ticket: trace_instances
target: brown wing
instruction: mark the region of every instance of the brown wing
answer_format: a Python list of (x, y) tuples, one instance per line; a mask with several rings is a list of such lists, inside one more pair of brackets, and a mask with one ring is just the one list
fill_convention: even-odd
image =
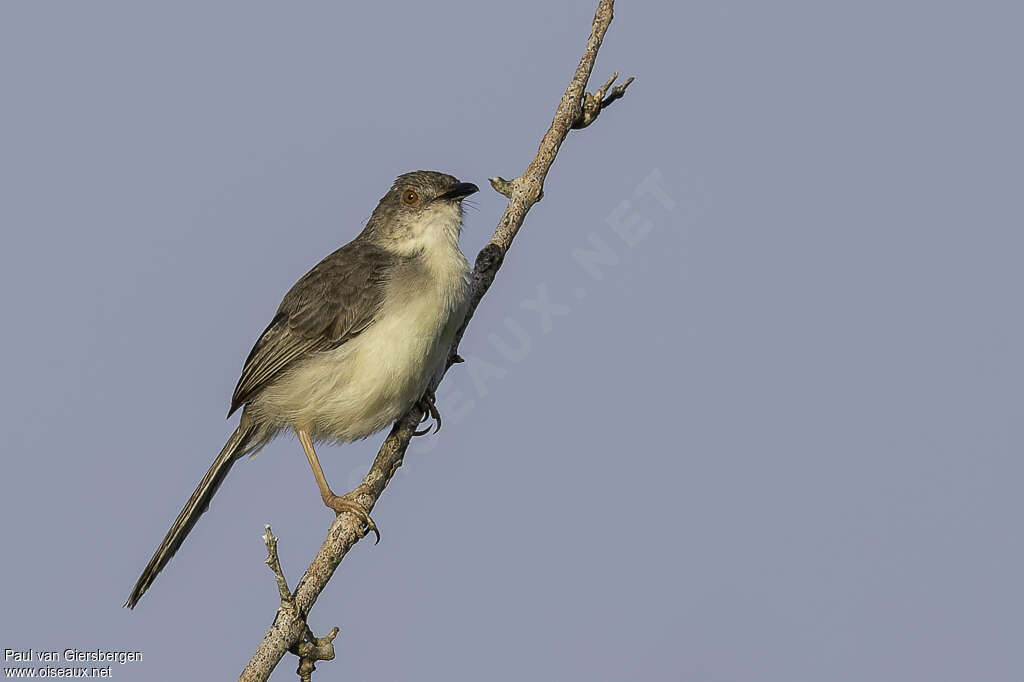
[(396, 257), (380, 248), (357, 239), (328, 256), (299, 280), (285, 296), (274, 318), (255, 344), (246, 361), (232, 398), (229, 415), (253, 398), (276, 377), (294, 363), (310, 354), (336, 348), (368, 327), (374, 320), (383, 299), (383, 288)]

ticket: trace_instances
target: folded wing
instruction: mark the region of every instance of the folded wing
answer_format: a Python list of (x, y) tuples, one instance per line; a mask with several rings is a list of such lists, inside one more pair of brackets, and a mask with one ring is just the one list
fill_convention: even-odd
[(252, 399), (284, 371), (310, 354), (334, 349), (360, 333), (372, 324), (381, 307), (384, 286), (397, 258), (383, 249), (357, 239), (328, 256), (299, 280), (285, 296), (274, 318), (252, 348), (232, 397), (229, 415)]

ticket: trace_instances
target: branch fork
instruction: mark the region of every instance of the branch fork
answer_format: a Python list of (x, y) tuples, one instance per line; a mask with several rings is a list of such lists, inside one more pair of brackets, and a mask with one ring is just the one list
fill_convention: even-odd
[(593, 93), (585, 93), (579, 115), (572, 125), (572, 129), (582, 129), (593, 123), (601, 112), (615, 101), (623, 97), (628, 86), (634, 81), (634, 77), (630, 77), (623, 83), (613, 88), (609, 94), (609, 89), (619, 76), (618, 72), (614, 72), (607, 82)]
[(315, 662), (319, 660), (333, 660), (335, 656), (334, 641), (340, 630), (336, 625), (325, 637), (316, 637), (306, 622), (306, 616), (299, 608), (294, 596), (289, 589), (281, 567), (277, 547), (277, 537), (273, 535), (270, 525), (266, 524), (263, 538), (268, 554), (265, 562), (274, 574), (280, 597), (279, 618), (282, 611), (297, 621), (301, 621), (304, 631), (304, 638), (291, 647), (289, 651), (299, 657), (300, 661), (296, 672), (302, 682), (310, 682), (312, 674), (315, 670)]

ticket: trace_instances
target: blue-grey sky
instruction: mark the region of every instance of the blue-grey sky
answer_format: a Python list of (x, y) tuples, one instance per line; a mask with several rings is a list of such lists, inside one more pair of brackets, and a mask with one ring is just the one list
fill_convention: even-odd
[[(565, 143), (536, 205), (462, 344), (467, 363), (452, 370), (438, 398), (447, 423), (440, 435), (417, 440), (374, 514), (384, 540), (355, 547), (310, 618), (318, 634), (339, 625), (338, 659), (321, 664), (316, 679), (376, 680), (955, 681), (1019, 682), (1024, 674), (1024, 545), (1021, 531), (1024, 239), (1020, 8), (1010, 2), (621, 2), (595, 69), (595, 82), (616, 70), (638, 76), (627, 97)], [(4, 553), (0, 648), (142, 650), (144, 662), (113, 667), (114, 680), (234, 679), (272, 620), (278, 597), (259, 536), (271, 522), (293, 586), (330, 524), (299, 444), (285, 437), (236, 468), (189, 539), (134, 612), (120, 608), (141, 568), (234, 426), (223, 418), (244, 357), (290, 285), (321, 257), (354, 236), (397, 174), (423, 167), (486, 185), (487, 176), (519, 174), (530, 159), (582, 51), (595, 2), (437, 3), (105, 2), (0, 4), (0, 200), (4, 373), (0, 395)], [(320, 452), (335, 489), (356, 483), (383, 436)], [(471, 259), (493, 231), (504, 199), (485, 186), (468, 214), (462, 246)], [(290, 657), (273, 679), (295, 679)]]

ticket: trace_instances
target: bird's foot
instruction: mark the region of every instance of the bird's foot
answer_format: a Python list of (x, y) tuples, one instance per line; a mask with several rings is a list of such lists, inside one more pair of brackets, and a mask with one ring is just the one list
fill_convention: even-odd
[(363, 523), (365, 530), (364, 534), (372, 531), (376, 537), (375, 544), (380, 542), (380, 532), (364, 506), (357, 501), (357, 497), (361, 490), (361, 486), (353, 491), (342, 496), (331, 494), (323, 496), (323, 500), (326, 506), (330, 508), (339, 514), (343, 512), (351, 512)]
[[(436, 406), (436, 398), (434, 392), (429, 389), (416, 404), (423, 413), (420, 423), (433, 419), (435, 422), (434, 433), (437, 433), (441, 427), (441, 416)], [(430, 425), (421, 430), (414, 431), (412, 435), (419, 436), (424, 435), (430, 432)]]

